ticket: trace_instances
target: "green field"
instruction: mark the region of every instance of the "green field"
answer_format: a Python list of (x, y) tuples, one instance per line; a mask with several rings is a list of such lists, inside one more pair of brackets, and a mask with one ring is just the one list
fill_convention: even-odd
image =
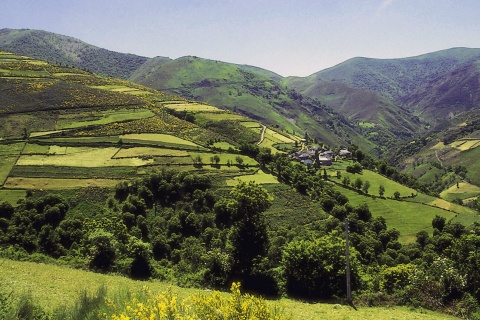
[(4, 202), (5, 201), (9, 203), (14, 206), (16, 205), (17, 201), (21, 199), (25, 199), (26, 194), (25, 190), (12, 190), (0, 189), (0, 203)]
[(107, 188), (116, 186), (121, 180), (105, 179), (75, 179), (37, 178), (15, 177), (9, 177), (5, 183), (4, 187), (8, 189), (32, 189), (55, 190), (74, 189), (78, 188), (95, 187)]
[(401, 232), (400, 242), (405, 243), (410, 243), (416, 240), (415, 234), (422, 230), (426, 231), (432, 236), (433, 230), (431, 223), (436, 214), (443, 217), (448, 221), (454, 218), (457, 214), (437, 207), (413, 202), (388, 199), (373, 198), (358, 194), (357, 192), (337, 186), (335, 188), (347, 196), (350, 204), (357, 206), (363, 204), (367, 204), (374, 217), (379, 216), (383, 216), (387, 223), (388, 228), (394, 228)]
[(192, 103), (177, 103), (175, 104), (166, 104), (165, 107), (178, 111), (182, 111), (195, 112), (193, 113), (200, 112), (222, 112), (223, 110), (216, 107), (204, 104)]
[(227, 180), (226, 183), (229, 186), (234, 186), (242, 182), (248, 183), (252, 181), (255, 183), (260, 184), (275, 184), (279, 183), (275, 176), (266, 173), (260, 170), (255, 173), (256, 174), (248, 175), (244, 175), (235, 177), (232, 179)]
[(131, 158), (113, 159), (114, 155), (118, 152), (118, 148), (111, 147), (107, 148), (81, 148), (69, 147), (70, 152), (66, 154), (38, 155), (22, 155), (17, 162), (17, 166), (57, 166), (80, 167), (102, 167), (125, 166), (141, 166), (153, 163), (152, 159)]
[(218, 148), (224, 150), (229, 150), (230, 148), (232, 149), (236, 149), (236, 146), (233, 145), (227, 142), (216, 142), (212, 145), (216, 148)]
[(93, 125), (101, 125), (118, 122), (141, 119), (152, 117), (155, 115), (151, 110), (145, 109), (133, 109), (123, 108), (121, 109), (115, 109), (103, 111), (95, 111), (84, 113), (66, 114), (60, 115), (56, 125), (56, 130), (76, 128)]
[(197, 157), (201, 157), (203, 165), (212, 164), (211, 158), (216, 155), (220, 158), (219, 165), (226, 165), (230, 160), (231, 165), (236, 167), (237, 163), (236, 158), (239, 157), (244, 160), (242, 166), (257, 166), (258, 162), (254, 159), (247, 156), (235, 154), (223, 153), (214, 154), (210, 153), (192, 152), (188, 152), (194, 161)]
[[(86, 292), (90, 296), (96, 293), (100, 286), (104, 286), (107, 290), (107, 296), (111, 298), (140, 292), (145, 285), (152, 291), (157, 293), (164, 292), (170, 287), (180, 300), (184, 299), (188, 296), (201, 293), (205, 294), (205, 290), (178, 287), (167, 282), (151, 281), (136, 281), (123, 277), (90, 272), (47, 264), (7, 260), (2, 258), (0, 262), (0, 285), (5, 288), (12, 288), (16, 297), (22, 294), (30, 294), (35, 302), (50, 312), (60, 307), (72, 307), (82, 292)], [(321, 319), (344, 320), (362, 319), (369, 320), (385, 319), (408, 320), (412, 319), (423, 320), (436, 319), (440, 320), (457, 319), (450, 316), (425, 310), (406, 307), (366, 307), (357, 305), (357, 311), (345, 305), (326, 303), (307, 303), (290, 299), (282, 298), (282, 299), (268, 301), (272, 308), (276, 306), (292, 316), (292, 320), (314, 320)]]
[(451, 201), (455, 199), (462, 199), (462, 200), (470, 198), (479, 196), (480, 194), (480, 187), (470, 184), (466, 182), (461, 182), (459, 183), (458, 184), (458, 189), (456, 184), (440, 193), (440, 197), (448, 201)]
[(224, 112), (220, 113), (209, 113), (201, 112), (195, 114), (195, 118), (199, 123), (203, 123), (209, 121), (219, 121), (226, 120), (241, 121), (247, 119), (246, 117), (238, 114), (228, 113)]
[(170, 149), (166, 148), (144, 147), (133, 147), (131, 148), (121, 148), (120, 151), (115, 154), (114, 159), (122, 158), (143, 157), (189, 157), (189, 153), (184, 150)]
[[(358, 177), (364, 182), (368, 180), (370, 183), (370, 187), (368, 191), (369, 194), (379, 196), (379, 186), (383, 185), (385, 189), (384, 197), (393, 197), (395, 192), (398, 191), (401, 197), (410, 196), (413, 194), (417, 194), (417, 191), (411, 188), (402, 185), (379, 174), (369, 170), (364, 169), (361, 174), (354, 174), (343, 171), (340, 164), (330, 168), (327, 172), (331, 178), (341, 184), (342, 179), (348, 175), (352, 184)], [(341, 179), (337, 181), (336, 174), (337, 169), (341, 171)], [(350, 162), (342, 162), (344, 166)]]
[(198, 145), (193, 142), (171, 135), (167, 134), (147, 133), (142, 133), (140, 134), (131, 134), (121, 135), (120, 137), (124, 143), (135, 143), (156, 144), (170, 146), (176, 146), (194, 148), (199, 148), (205, 149)]
[(22, 154), (48, 154), (50, 149), (50, 146), (46, 145), (41, 145), (37, 144), (27, 143), (24, 148)]
[(58, 166), (14, 166), (9, 175), (11, 177), (47, 178), (65, 178), (84, 179), (88, 178), (113, 179), (127, 179), (137, 176), (137, 167), (124, 167), (120, 166), (110, 167), (106, 171), (105, 167), (80, 167)]
[(11, 170), (15, 164), (17, 160), (17, 156), (0, 156), (0, 186), (3, 185)]
[(24, 148), (25, 143), (21, 142), (22, 143), (1, 144), (0, 145), (0, 156), (6, 156), (19, 155), (22, 150), (23, 146)]

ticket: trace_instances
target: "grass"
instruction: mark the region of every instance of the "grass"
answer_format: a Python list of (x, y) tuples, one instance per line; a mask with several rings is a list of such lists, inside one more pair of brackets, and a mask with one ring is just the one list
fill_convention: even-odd
[[(95, 273), (40, 263), (14, 261), (0, 258), (0, 285), (7, 288), (12, 288), (17, 296), (28, 292), (44, 309), (52, 311), (61, 306), (72, 307), (84, 289), (88, 295), (94, 295), (100, 286), (104, 286), (107, 290), (107, 296), (112, 297), (126, 292), (135, 293), (142, 291), (142, 287), (147, 285), (152, 292), (165, 292), (170, 286), (175, 294), (182, 300), (193, 294), (205, 294), (204, 290), (178, 287), (167, 282), (151, 281), (135, 281), (124, 277)], [(326, 319), (338, 320), (343, 319), (416, 319), (421, 320), (426, 319), (455, 319), (454, 317), (421, 309), (415, 309), (404, 307), (364, 307), (358, 306), (356, 311), (347, 306), (325, 303), (304, 303), (299, 301), (283, 298), (279, 300), (268, 301), (269, 303), (284, 309), (286, 313), (291, 314), (294, 320), (299, 319), (303, 320)]]
[(244, 175), (235, 177), (226, 181), (227, 186), (234, 186), (242, 182), (248, 183), (252, 181), (258, 184), (277, 184), (279, 183), (275, 176), (272, 175), (264, 172), (261, 169), (254, 174), (250, 175)]
[(32, 189), (55, 190), (71, 189), (91, 187), (99, 187), (104, 188), (113, 187), (117, 185), (121, 180), (105, 179), (73, 179), (39, 178), (13, 177), (9, 177), (5, 183), (4, 187), (10, 189)]
[(19, 155), (21, 151), (25, 144), (26, 143), (20, 142), (22, 143), (1, 144), (0, 145), (0, 156), (4, 156)]
[(60, 116), (56, 124), (56, 129), (67, 129), (76, 128), (93, 125), (101, 125), (118, 122), (141, 119), (152, 117), (155, 115), (151, 110), (145, 109), (130, 109), (125, 108), (117, 110), (115, 109), (104, 111), (99, 111), (84, 113), (68, 114)]
[(122, 158), (143, 157), (188, 157), (189, 153), (184, 150), (180, 150), (164, 148), (144, 147), (134, 147), (132, 148), (122, 148), (119, 152), (115, 154), (114, 159)]
[(70, 167), (66, 166), (62, 167), (58, 166), (15, 166), (10, 173), (9, 177), (49, 178), (65, 178), (84, 179), (88, 178), (101, 179), (126, 179), (135, 177), (137, 174), (137, 167), (120, 167), (122, 166), (110, 167), (106, 171), (104, 167)]
[(67, 154), (55, 155), (22, 155), (16, 163), (20, 166), (24, 165), (31, 166), (57, 166), (80, 167), (102, 167), (125, 166), (141, 166), (153, 163), (152, 159), (131, 158), (113, 159), (113, 157), (119, 149), (112, 147), (107, 148), (79, 148), (78, 152), (71, 152)]
[(218, 148), (224, 150), (229, 150), (230, 148), (235, 149), (237, 147), (227, 142), (216, 142), (212, 145), (216, 148)]
[(167, 134), (149, 133), (143, 133), (139, 134), (131, 134), (121, 135), (120, 137), (124, 142), (133, 141), (131, 140), (140, 141), (145, 141), (149, 142), (150, 141), (178, 145), (183, 145), (188, 146), (199, 147), (198, 145), (190, 141), (183, 139), (177, 137), (172, 135)]
[(451, 143), (450, 146), (451, 146), (461, 151), (465, 151), (476, 147), (480, 145), (480, 140), (476, 139), (461, 139), (463, 140), (458, 140)]
[(338, 186), (334, 187), (348, 197), (350, 204), (357, 206), (364, 203), (368, 205), (373, 216), (384, 216), (388, 227), (397, 229), (401, 234), (400, 241), (403, 243), (410, 243), (416, 240), (415, 234), (422, 230), (426, 231), (432, 236), (433, 230), (431, 223), (434, 217), (438, 215), (446, 218), (447, 222), (456, 216), (455, 212), (448, 211), (432, 205), (427, 205), (419, 203), (407, 201), (400, 201), (389, 199), (383, 199), (364, 196), (354, 191)]
[(283, 134), (277, 132), (273, 130), (267, 128), (265, 132), (265, 137), (273, 141), (277, 141), (279, 143), (293, 143), (296, 141), (288, 137)]
[(377, 125), (375, 123), (367, 122), (359, 122), (358, 125), (363, 128), (373, 128)]
[(199, 122), (201, 123), (209, 121), (215, 121), (230, 120), (239, 121), (247, 119), (246, 117), (238, 114), (228, 113), (224, 112), (220, 113), (206, 113), (202, 112), (200, 113), (196, 113), (195, 115), (195, 119)]
[(17, 156), (1, 156), (0, 159), (0, 186), (4, 184), (10, 172), (14, 166), (16, 161), (17, 161)]
[(258, 122), (250, 121), (243, 121), (245, 122), (241, 122), (240, 124), (248, 128), (260, 128), (261, 126), (262, 125)]
[[(235, 154), (223, 153), (217, 153), (219, 154), (215, 154), (220, 158), (220, 160), (218, 164), (222, 165), (226, 165), (229, 160), (232, 165), (233, 166), (237, 165), (236, 157), (240, 157), (243, 161), (243, 165), (256, 166), (258, 165), (258, 162), (254, 159), (247, 156)], [(202, 159), (202, 162), (204, 165), (211, 164), (210, 158), (214, 156), (215, 155), (211, 153), (189, 152), (190, 156), (195, 160), (198, 156)]]
[[(369, 170), (363, 170), (361, 174), (354, 174), (343, 171), (337, 166), (330, 169), (326, 172), (331, 176), (331, 179), (336, 179), (336, 170), (340, 170), (342, 178), (338, 181), (340, 183), (344, 176), (345, 178), (347, 175), (352, 183), (359, 177), (364, 183), (368, 180), (370, 183), (369, 194), (374, 195), (378, 195), (379, 187), (381, 185), (383, 185), (385, 189), (384, 197), (393, 197), (395, 192), (398, 191), (402, 197), (417, 193), (417, 191), (411, 188), (402, 185), (379, 174)], [(343, 162), (344, 165), (349, 162)]]
[(165, 107), (178, 111), (199, 112), (219, 112), (223, 111), (223, 110), (213, 106), (203, 104), (191, 103), (178, 103), (174, 104), (169, 104), (165, 105)]
[(0, 203), (5, 202), (5, 201), (11, 204), (12, 205), (16, 205), (17, 201), (25, 198), (26, 194), (25, 190), (12, 190), (0, 189)]
[(50, 146), (46, 145), (41, 145), (37, 144), (27, 143), (24, 149), (23, 150), (22, 154), (46, 154), (49, 152)]
[(466, 199), (474, 197), (480, 195), (480, 187), (471, 184), (466, 182), (458, 182), (458, 189), (456, 184), (445, 190), (440, 193), (440, 197), (448, 201), (451, 201), (455, 199)]

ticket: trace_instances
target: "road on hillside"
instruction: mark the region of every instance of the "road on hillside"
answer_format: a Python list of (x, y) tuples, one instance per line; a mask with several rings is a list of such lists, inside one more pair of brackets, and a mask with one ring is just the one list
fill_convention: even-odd
[(263, 129), (262, 130), (261, 136), (259, 142), (257, 142), (257, 145), (259, 145), (263, 142), (265, 134), (266, 128), (266, 126), (264, 125), (262, 125)]

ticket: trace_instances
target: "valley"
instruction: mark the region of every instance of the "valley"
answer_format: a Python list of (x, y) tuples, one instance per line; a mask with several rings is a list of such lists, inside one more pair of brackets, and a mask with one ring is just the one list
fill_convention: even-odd
[[(72, 269), (54, 269), (69, 279), (101, 276), (90, 272), (114, 274), (145, 281), (154, 286), (172, 282), (185, 297), (194, 291), (182, 287), (228, 290), (232, 283), (241, 280), (243, 290), (273, 298), (286, 297), (286, 309), (295, 310), (294, 320), (305, 311), (307, 320), (323, 315), (333, 318), (332, 307), (318, 301), (345, 302), (345, 226), (349, 223), (354, 297), (360, 311), (384, 317), (387, 311), (377, 306), (408, 305), (454, 315), (477, 314), (476, 248), (480, 240), (480, 178), (477, 157), (480, 147), (477, 71), (478, 50), (460, 48), (413, 58), (381, 61), (357, 58), (305, 78), (285, 78), (263, 69), (188, 56), (176, 60), (125, 55), (87, 45), (81, 41), (56, 35), (38, 31), (17, 31), (5, 29), (0, 32), (0, 267), (13, 270), (33, 268), (32, 261), (52, 270), (60, 265), (90, 271), (70, 276)], [(443, 314), (412, 314), (402, 307), (402, 317), (439, 318)], [(307, 162), (299, 163), (292, 154), (312, 150)], [(330, 166), (319, 162), (321, 152), (331, 152)], [(38, 39), (49, 40), (43, 50), (33, 50)], [(12, 273), (0, 279), (1, 285), (17, 281)], [(63, 51), (74, 43), (77, 50), (73, 59)], [(49, 303), (35, 296), (47, 313)], [(350, 149), (351, 156), (341, 156), (340, 150)], [(123, 278), (101, 279), (119, 284)], [(7, 284), (1, 297), (10, 297)], [(138, 292), (137, 284), (128, 283), (128, 287)], [(314, 302), (304, 305), (295, 300)], [(34, 283), (38, 289), (46, 284)]]

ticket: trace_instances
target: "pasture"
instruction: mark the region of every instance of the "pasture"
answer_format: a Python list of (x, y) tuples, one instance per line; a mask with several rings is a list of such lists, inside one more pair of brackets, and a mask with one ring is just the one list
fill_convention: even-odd
[(240, 121), (248, 119), (244, 116), (237, 114), (225, 112), (218, 113), (218, 112), (213, 113), (213, 112), (208, 113), (204, 112), (200, 112), (195, 114), (195, 118), (197, 122), (202, 123), (210, 121), (218, 121), (227, 120)]
[[(341, 183), (344, 177), (349, 177), (351, 183), (355, 182), (356, 179), (359, 178), (364, 182), (369, 180), (370, 186), (368, 193), (372, 195), (379, 195), (379, 188), (381, 184), (385, 189), (384, 197), (393, 197), (395, 192), (398, 191), (401, 197), (410, 196), (413, 194), (417, 194), (417, 191), (411, 188), (402, 185), (379, 174), (369, 170), (364, 169), (361, 174), (354, 174), (344, 171), (338, 167), (327, 170), (327, 174), (329, 174), (331, 179), (334, 179), (336, 182)], [(341, 179), (337, 180), (336, 175), (336, 170), (341, 171)], [(347, 162), (343, 162), (344, 164)]]
[(445, 190), (440, 193), (440, 197), (448, 201), (451, 201), (455, 199), (462, 199), (462, 200), (474, 197), (480, 196), (480, 187), (471, 184), (466, 182), (458, 182), (458, 188), (456, 184)]
[(237, 176), (233, 178), (226, 181), (227, 186), (235, 186), (241, 182), (249, 183), (251, 181), (257, 184), (277, 184), (279, 183), (276, 177), (261, 170), (258, 170), (256, 173), (247, 175)]
[(457, 149), (461, 151), (464, 151), (480, 146), (480, 140), (478, 139), (460, 139), (462, 140), (458, 140), (451, 143), (450, 146)]
[(139, 134), (129, 134), (121, 135), (120, 138), (125, 143), (136, 143), (155, 144), (169, 146), (175, 146), (186, 147), (190, 149), (194, 148), (205, 149), (198, 145), (193, 142), (168, 134), (148, 133), (141, 133)]
[(130, 148), (122, 148), (114, 155), (114, 159), (126, 158), (145, 157), (189, 157), (189, 153), (184, 150), (170, 149), (166, 148), (144, 147), (134, 147)]
[(14, 165), (17, 160), (17, 156), (0, 156), (0, 186), (4, 184), (6, 179)]
[(170, 109), (172, 109), (176, 111), (185, 111), (194, 113), (203, 112), (223, 112), (223, 110), (219, 108), (212, 106), (204, 104), (194, 103), (176, 103), (174, 104), (165, 104), (164, 106)]
[(388, 199), (375, 198), (362, 195), (354, 191), (337, 186), (334, 187), (347, 196), (350, 204), (357, 206), (365, 203), (369, 207), (373, 217), (382, 216), (385, 218), (388, 228), (394, 228), (401, 232), (401, 236), (399, 240), (403, 243), (411, 243), (415, 241), (415, 234), (422, 230), (427, 231), (431, 236), (433, 232), (433, 228), (431, 224), (433, 218), (437, 215), (444, 217), (448, 221), (454, 218), (457, 214), (434, 206), (413, 202)]
[(101, 111), (96, 111), (76, 113), (60, 114), (56, 124), (56, 130), (77, 128), (86, 126), (97, 125), (101, 125), (118, 122), (142, 119), (152, 117), (155, 115), (151, 110), (138, 108), (122, 108), (118, 109), (113, 109)]
[(215, 155), (219, 157), (220, 161), (217, 163), (220, 165), (227, 165), (229, 162), (233, 166), (237, 165), (237, 156), (243, 160), (242, 165), (245, 166), (257, 166), (258, 162), (254, 159), (247, 156), (243, 155), (224, 153), (212, 154), (213, 153), (190, 152), (189, 153), (193, 160), (199, 157), (201, 158), (204, 165), (209, 164), (215, 164), (213, 158)]
[(141, 166), (153, 163), (152, 159), (131, 158), (113, 159), (114, 155), (118, 152), (119, 148), (112, 147), (104, 148), (81, 148), (69, 147), (67, 154), (37, 155), (21, 155), (17, 162), (17, 166), (57, 166), (80, 167), (102, 167), (125, 166)]
[(25, 199), (26, 194), (26, 190), (14, 190), (0, 189), (0, 203), (4, 202), (8, 202), (9, 203), (13, 206), (15, 206), (20, 199)]
[(80, 179), (48, 178), (36, 178), (14, 177), (9, 177), (5, 183), (4, 188), (9, 189), (31, 189), (54, 190), (74, 189), (81, 188), (91, 187), (112, 188), (116, 186), (121, 180), (108, 179)]

